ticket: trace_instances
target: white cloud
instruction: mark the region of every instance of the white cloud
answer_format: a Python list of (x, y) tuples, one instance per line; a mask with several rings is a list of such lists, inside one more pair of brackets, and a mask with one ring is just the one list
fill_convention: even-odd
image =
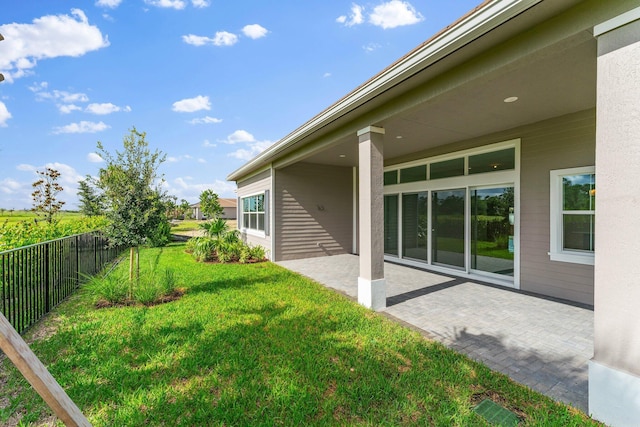
[(247, 143), (256, 142), (256, 140), (252, 134), (244, 130), (237, 130), (229, 135), (226, 140), (219, 141), (228, 144)]
[(171, 194), (176, 196), (179, 199), (194, 200), (198, 200), (200, 193), (205, 190), (211, 189), (221, 197), (235, 197), (236, 184), (226, 181), (216, 180), (211, 183), (193, 183), (191, 177), (186, 176), (184, 177), (179, 177), (171, 181), (165, 182), (164, 188)]
[(97, 0), (95, 4), (96, 6), (103, 7), (114, 8), (118, 7), (122, 0)]
[(58, 105), (58, 110), (63, 114), (68, 114), (74, 111), (78, 111), (82, 110), (82, 108), (74, 104), (70, 104), (64, 105), (66, 104), (60, 104), (62, 105)]
[(24, 183), (21, 183), (11, 178), (4, 178), (0, 183), (0, 191), (6, 194), (14, 194), (20, 192), (23, 188), (26, 189), (28, 184)]
[(325, 72), (323, 75), (324, 78), (327, 78), (332, 76), (333, 75), (329, 72)]
[(364, 21), (363, 13), (364, 9), (363, 7), (359, 5), (354, 3), (351, 8), (351, 13), (347, 16), (348, 15), (343, 15), (337, 18), (335, 21), (349, 27), (356, 25), (362, 24)]
[(208, 96), (202, 96), (200, 95), (193, 98), (189, 98), (174, 102), (172, 108), (173, 111), (180, 112), (194, 112), (202, 110), (211, 110), (211, 105)]
[(398, 0), (391, 0), (375, 7), (369, 18), (369, 22), (384, 29), (394, 28), (399, 26), (412, 25), (424, 20), (424, 18), (409, 2)]
[(98, 154), (94, 152), (92, 152), (87, 155), (87, 160), (92, 163), (99, 163), (104, 161), (102, 157)]
[(79, 9), (71, 9), (71, 15), (47, 15), (33, 20), (31, 24), (15, 23), (0, 25), (0, 33), (6, 38), (0, 45), (0, 69), (4, 74), (8, 82), (31, 73), (39, 60), (64, 56), (79, 57), (91, 51), (109, 46), (109, 41), (95, 25), (90, 25), (84, 12)]
[(266, 36), (268, 32), (267, 29), (257, 24), (253, 24), (251, 25), (246, 25), (242, 30), (243, 34), (248, 37), (252, 39), (258, 39)]
[(213, 40), (213, 44), (217, 46), (231, 46), (235, 44), (238, 40), (238, 36), (234, 34), (224, 31), (216, 32)]
[(94, 133), (102, 131), (107, 129), (111, 127), (102, 122), (81, 121), (78, 123), (73, 123), (63, 126), (54, 128), (53, 132), (54, 134), (75, 133)]
[(36, 83), (28, 88), (35, 93), (37, 100), (51, 100), (55, 102), (69, 103), (80, 102), (88, 102), (89, 98), (86, 94), (79, 92), (72, 92), (57, 90), (48, 91), (48, 82), (42, 82), (40, 83)]
[(124, 107), (120, 107), (115, 105), (111, 103), (91, 103), (86, 107), (85, 112), (98, 115), (105, 115), (121, 111), (130, 112), (131, 108), (128, 106)]
[(199, 163), (207, 163), (207, 161), (203, 158), (198, 158), (197, 161)]
[(370, 43), (367, 45), (363, 46), (363, 50), (364, 48), (365, 52), (370, 53), (380, 48), (382, 46), (376, 43)]
[(192, 0), (192, 5), (197, 8), (204, 8), (209, 6), (210, 4), (211, 3), (207, 0)]
[(172, 8), (178, 10), (184, 9), (186, 6), (186, 2), (182, 0), (145, 0), (145, 3), (154, 6), (162, 8)]
[(192, 34), (188, 34), (190, 35), (183, 35), (182, 38), (185, 43), (190, 44), (196, 46), (201, 46), (207, 44), (213, 44), (214, 40), (211, 38), (203, 36), (199, 36)]
[(190, 124), (215, 124), (220, 123), (224, 120), (221, 119), (208, 116), (207, 116), (200, 118), (196, 118), (189, 121)]
[(228, 154), (228, 156), (237, 158), (243, 160), (247, 161), (251, 159), (272, 145), (272, 141), (257, 141), (250, 144), (248, 149), (239, 149), (235, 151)]
[(33, 172), (38, 168), (34, 166), (27, 164), (18, 164), (20, 165), (16, 166), (16, 169), (22, 171)]
[(10, 113), (5, 104), (1, 101), (0, 102), (0, 127), (6, 127), (8, 126), (6, 122), (12, 117), (11, 113)]
[(202, 145), (204, 147), (208, 148), (212, 148), (217, 146), (217, 144), (213, 143), (212, 144), (209, 140), (205, 140)]

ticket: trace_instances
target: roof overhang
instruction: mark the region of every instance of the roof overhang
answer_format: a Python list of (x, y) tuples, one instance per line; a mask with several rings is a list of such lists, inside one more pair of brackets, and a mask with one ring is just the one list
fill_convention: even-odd
[(235, 181), (278, 158), (281, 153), (302, 142), (309, 136), (341, 117), (363, 105), (369, 101), (471, 42), (498, 27), (524, 11), (541, 2), (543, 0), (487, 0), (475, 9), (393, 64), (279, 141), (229, 175), (226, 179)]

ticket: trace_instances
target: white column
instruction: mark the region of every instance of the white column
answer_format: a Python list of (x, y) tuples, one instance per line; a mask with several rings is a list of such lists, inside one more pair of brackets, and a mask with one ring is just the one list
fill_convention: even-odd
[(596, 168), (596, 235), (594, 321), (594, 356), (589, 365), (589, 412), (595, 418), (614, 427), (640, 425), (640, 182), (638, 170), (640, 165), (640, 7), (595, 27), (594, 34), (598, 40), (597, 79)]
[(384, 309), (386, 305), (386, 295), (384, 273), (384, 243), (383, 238), (384, 216), (383, 177), (383, 142), (384, 128), (370, 126), (358, 131), (359, 145), (359, 264), (358, 291), (358, 302), (367, 307), (377, 310)]

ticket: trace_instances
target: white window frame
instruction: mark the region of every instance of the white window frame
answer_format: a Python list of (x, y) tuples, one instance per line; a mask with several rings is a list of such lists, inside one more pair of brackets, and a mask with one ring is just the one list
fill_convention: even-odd
[[(595, 166), (582, 167), (553, 170), (550, 171), (550, 252), (548, 253), (550, 260), (555, 261), (580, 264), (589, 265), (594, 265), (595, 255), (595, 251), (564, 250), (563, 245), (563, 177), (572, 175), (595, 174)], [(595, 208), (593, 212), (595, 216)]]
[[(247, 212), (249, 214), (255, 213), (256, 214), (262, 213), (264, 217), (264, 225), (266, 229), (267, 225), (266, 216), (266, 211), (264, 209), (269, 202), (265, 196), (265, 192), (259, 192), (255, 193), (244, 195), (240, 197), (241, 206), (240, 210), (241, 212), (241, 228), (242, 232), (264, 238), (267, 236), (265, 230), (261, 230), (256, 228), (250, 228), (249, 224), (245, 224), (244, 217), (245, 213), (244, 208), (244, 200), (252, 197), (263, 196), (263, 207), (263, 211)], [(258, 224), (258, 220), (256, 216), (256, 224)]]

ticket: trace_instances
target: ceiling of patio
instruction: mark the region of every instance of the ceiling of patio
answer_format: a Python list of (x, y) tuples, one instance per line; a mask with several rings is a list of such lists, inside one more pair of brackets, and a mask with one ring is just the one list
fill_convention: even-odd
[[(384, 159), (400, 158), (409, 154), (446, 144), (482, 136), (551, 118), (595, 107), (596, 97), (596, 41), (591, 37), (584, 37), (583, 41), (569, 49), (550, 48), (548, 54), (538, 55), (535, 61), (525, 61), (508, 71), (498, 69), (478, 82), (472, 82), (399, 114), (374, 124), (385, 128)], [(357, 166), (357, 142), (356, 129), (353, 134), (343, 138), (331, 147), (306, 158), (306, 162), (348, 166)], [(505, 103), (504, 99), (513, 96), (519, 97), (515, 103)]]

